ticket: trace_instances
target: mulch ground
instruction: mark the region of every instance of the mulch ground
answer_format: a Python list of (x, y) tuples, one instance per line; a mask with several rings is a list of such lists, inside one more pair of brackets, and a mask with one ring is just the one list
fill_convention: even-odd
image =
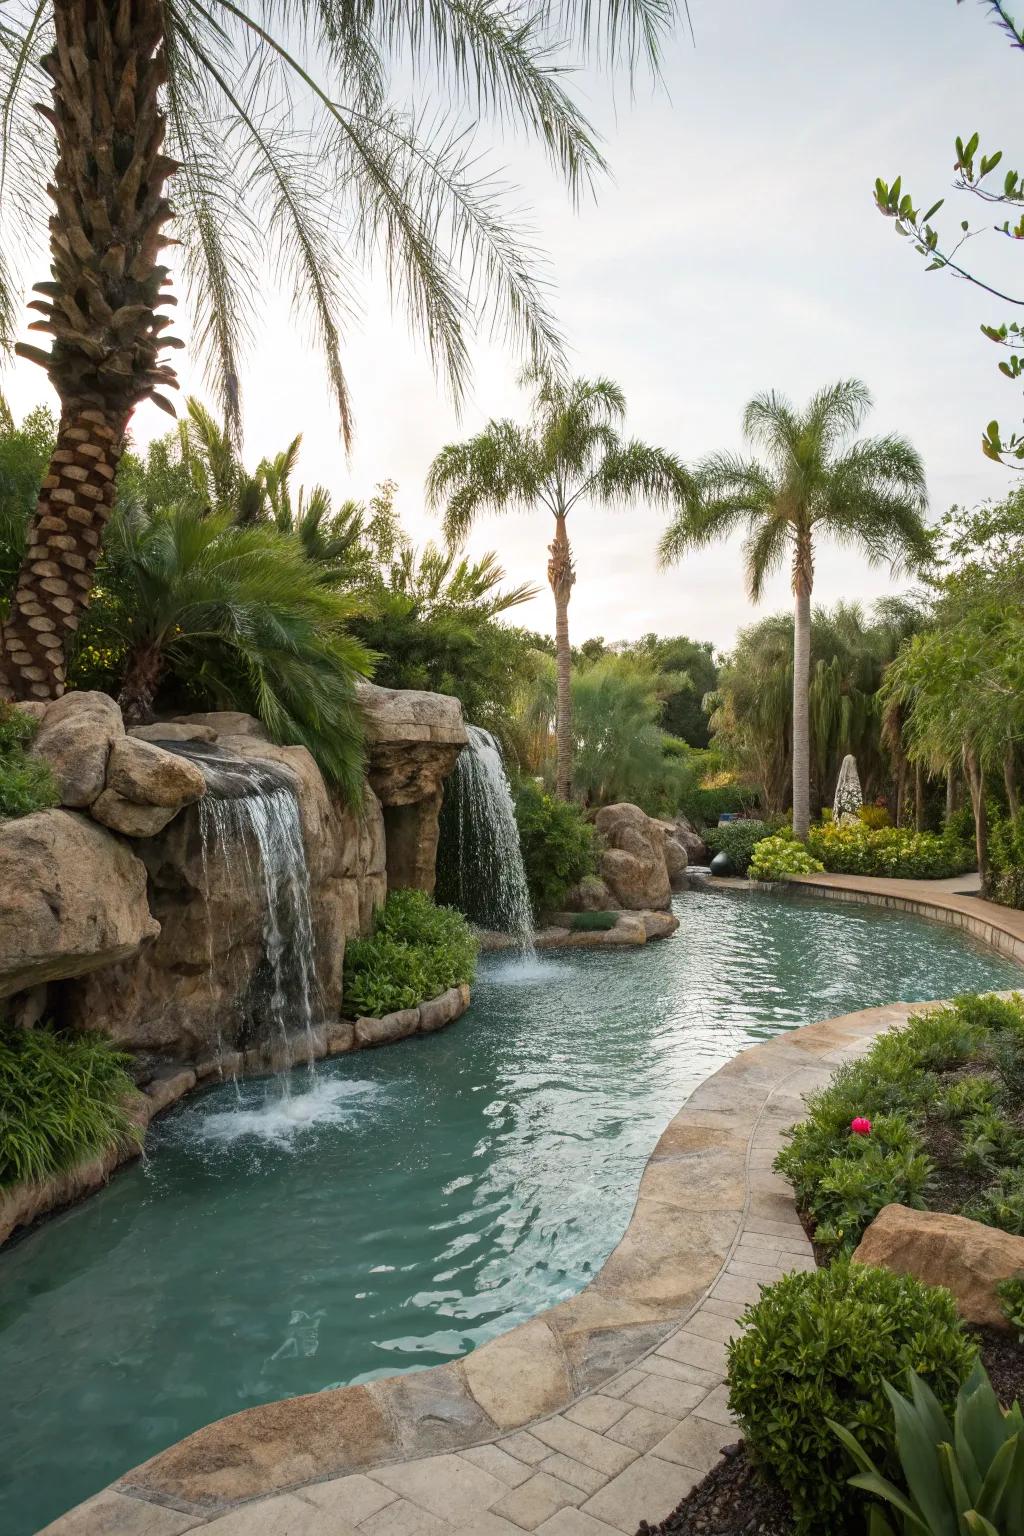
[(789, 1504), (785, 1495), (767, 1484), (750, 1462), (742, 1444), (728, 1449), (719, 1463), (691, 1492), (665, 1521), (658, 1525), (641, 1522), (637, 1536), (791, 1536), (793, 1528)]
[(1007, 1407), (1017, 1400), (1024, 1409), (1024, 1348), (1020, 1343), (1015, 1332), (991, 1328), (979, 1328), (971, 1330), (978, 1339), (982, 1360), (1000, 1402)]

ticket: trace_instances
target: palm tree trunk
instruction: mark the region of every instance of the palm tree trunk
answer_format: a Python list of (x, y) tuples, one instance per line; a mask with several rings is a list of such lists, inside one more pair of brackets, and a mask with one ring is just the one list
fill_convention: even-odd
[(131, 726), (147, 723), (152, 720), (154, 700), (163, 670), (163, 654), (160, 646), (151, 646), (132, 652), (117, 702), (121, 709), (126, 725)]
[(161, 334), (168, 321), (156, 314), (169, 270), (157, 263), (171, 209), (163, 193), (178, 164), (161, 153), (166, 123), (157, 99), (166, 77), (162, 0), (54, 0), (54, 49), (40, 62), (52, 81), (52, 105), (36, 108), (53, 128), (58, 153), (50, 190), (56, 210), (50, 221), (51, 281), (35, 285), (40, 298), (30, 306), (44, 317), (29, 327), (54, 337), (50, 351), (20, 343), (15, 351), (45, 368), (62, 404), (57, 443), (39, 498), (9, 616), (0, 635), (0, 694), (46, 698), (60, 695), (65, 684), (65, 647), (87, 603), (103, 531), (113, 503), (115, 475), (134, 406), (146, 396), (175, 414), (156, 387), (176, 384), (174, 372), (160, 361), (161, 349), (182, 344)]
[(951, 817), (957, 808), (957, 786), (955, 765), (951, 763), (947, 767), (946, 784), (946, 816), (947, 820)]
[(1005, 749), (1003, 763), (1004, 782), (1010, 815), (1015, 818), (1019, 815), (1020, 801), (1017, 780), (1015, 752), (1012, 744), (1008, 743)]
[(920, 833), (924, 828), (924, 773), (922, 764), (918, 761), (915, 765), (915, 830)]
[(556, 618), (555, 640), (557, 681), (556, 732), (557, 757), (556, 772), (556, 796), (567, 801), (572, 798), (573, 780), (571, 681), (571, 654), (568, 623), (568, 608), (575, 575), (564, 514), (557, 514), (555, 538), (549, 547), (548, 578), (555, 598)]
[(989, 878), (987, 812), (985, 800), (985, 788), (984, 771), (972, 749), (965, 752), (965, 765), (971, 797), (975, 823), (977, 863), (983, 890), (987, 889)]
[(904, 814), (906, 774), (906, 760), (901, 756), (898, 763), (897, 770), (895, 806), (895, 823), (896, 827), (902, 827)]
[(796, 838), (806, 840), (810, 823), (810, 745), (809, 708), (811, 597), (813, 569), (809, 539), (800, 537), (794, 559), (793, 585), (795, 596), (792, 757), (793, 761), (793, 831)]

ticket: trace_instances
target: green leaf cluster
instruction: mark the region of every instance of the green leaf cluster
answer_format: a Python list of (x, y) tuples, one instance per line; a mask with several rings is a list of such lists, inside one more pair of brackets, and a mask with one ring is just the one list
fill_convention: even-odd
[(996, 1286), (1004, 1316), (1011, 1327), (1017, 1331), (1019, 1343), (1024, 1344), (1024, 1272), (1007, 1278)]
[(840, 1262), (827, 1269), (792, 1273), (762, 1292), (761, 1299), (740, 1319), (745, 1331), (729, 1344), (729, 1402), (752, 1454), (791, 1497), (797, 1536), (844, 1536), (863, 1530), (864, 1508), (848, 1496), (845, 1456), (827, 1421), (845, 1424), (889, 1475), (897, 1471), (885, 1384), (914, 1368), (931, 1386), (942, 1404), (951, 1406), (976, 1357), (976, 1347), (963, 1330), (951, 1293), (881, 1269)]
[(595, 830), (577, 805), (555, 799), (530, 782), (524, 781), (517, 790), (515, 804), (516, 819), (528, 888), (535, 916), (560, 909), (570, 888), (597, 871), (598, 843)]
[(24, 815), (59, 804), (58, 789), (49, 765), (43, 761), (29, 756), (26, 749), (37, 732), (38, 722), (31, 716), (0, 701), (0, 820)]
[[(931, 1113), (954, 1127), (959, 1138), (961, 1163), (983, 1180), (978, 1195), (962, 1209), (965, 1216), (1024, 1234), (1024, 1139), (1015, 1118), (1020, 1102), (1013, 1077), (1006, 1079), (998, 1063), (1005, 1058), (1024, 1071), (1024, 999), (966, 995), (949, 1007), (912, 1017), (905, 1027), (880, 1036), (861, 1060), (839, 1067), (826, 1087), (808, 1098), (806, 1118), (787, 1133), (788, 1143), (777, 1156), (774, 1166), (792, 1182), (798, 1204), (814, 1222), (816, 1241), (839, 1252), (851, 1253), (866, 1226), (884, 1206), (893, 1202), (926, 1209), (932, 1169), (924, 1136), (924, 1121)], [(867, 1137), (851, 1133), (851, 1121), (858, 1116), (872, 1120), (872, 1131)], [(940, 1087), (939, 1074), (957, 1073), (953, 1081)], [(963, 1070), (972, 1066), (987, 1068), (985, 1072)]]
[(44, 1025), (31, 1030), (0, 1025), (0, 1188), (39, 1179), (68, 1170), (80, 1162), (115, 1147), (126, 1148), (141, 1141), (141, 1131), (127, 1110), (134, 1087), (125, 1069), (130, 1059), (99, 1034), (57, 1031)]
[(751, 878), (764, 881), (783, 880), (792, 875), (820, 872), (824, 866), (808, 850), (805, 846), (792, 838), (774, 834), (756, 844), (751, 856), (748, 872)]
[(723, 851), (730, 857), (734, 874), (746, 876), (755, 849), (759, 843), (772, 836), (772, 828), (764, 821), (753, 819), (740, 819), (706, 830), (705, 841), (711, 856)]
[(435, 905), (424, 892), (393, 891), (375, 917), (373, 935), (346, 943), (342, 1007), (348, 1016), (378, 1017), (406, 1008), (415, 1007), (452, 987), (473, 981), (478, 944), (462, 915), (454, 909)]
[(973, 867), (972, 851), (954, 838), (933, 833), (912, 831), (906, 828), (825, 822), (810, 829), (806, 846), (829, 872), (885, 876), (910, 879), (936, 879), (952, 876)]
[(860, 1469), (849, 1483), (890, 1507), (900, 1518), (895, 1526), (878, 1503), (871, 1506), (869, 1536), (950, 1536), (1024, 1536), (1024, 1418), (1017, 1403), (1004, 1412), (980, 1361), (958, 1391), (952, 1425), (938, 1396), (914, 1369), (909, 1373), (910, 1399), (905, 1398), (887, 1382), (883, 1385), (894, 1415), (896, 1449), (902, 1482), (900, 1487), (876, 1463), (859, 1432), (832, 1420), (829, 1425)]

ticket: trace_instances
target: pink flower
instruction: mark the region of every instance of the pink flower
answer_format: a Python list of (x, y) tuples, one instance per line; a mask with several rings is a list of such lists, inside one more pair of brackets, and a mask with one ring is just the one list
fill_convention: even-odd
[(863, 1117), (856, 1117), (851, 1121), (850, 1128), (855, 1135), (869, 1135), (872, 1129), (872, 1125), (870, 1119)]

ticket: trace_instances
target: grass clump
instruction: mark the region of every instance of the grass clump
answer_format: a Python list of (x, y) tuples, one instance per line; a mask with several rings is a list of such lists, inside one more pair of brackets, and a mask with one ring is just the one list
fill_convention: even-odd
[(48, 764), (29, 755), (27, 750), (38, 729), (38, 722), (30, 715), (0, 700), (0, 819), (14, 818), (57, 805), (59, 798), (56, 782)]
[(420, 891), (394, 891), (376, 914), (372, 936), (348, 941), (345, 954), (343, 1006), (349, 1016), (378, 1017), (420, 1004), (457, 985), (473, 981), (478, 944), (461, 913), (452, 908), (438, 906)]
[(791, 1497), (796, 1536), (861, 1532), (865, 1527), (864, 1506), (849, 1495), (847, 1455), (829, 1426), (829, 1419), (847, 1428), (886, 1473), (898, 1473), (885, 1383), (903, 1381), (911, 1368), (928, 1383), (945, 1409), (950, 1409), (976, 1358), (976, 1346), (964, 1332), (950, 1291), (881, 1269), (841, 1262), (827, 1269), (790, 1274), (763, 1292), (741, 1320), (746, 1331), (729, 1344), (729, 1403), (742, 1428), (749, 1451)]
[(0, 1188), (64, 1172), (84, 1160), (114, 1148), (126, 1148), (141, 1141), (142, 1131), (127, 1112), (133, 1085), (125, 1069), (129, 1059), (100, 1034), (58, 1031), (46, 1026), (26, 1030), (0, 1025)]
[(617, 925), (619, 913), (612, 911), (597, 911), (595, 912), (581, 912), (573, 915), (570, 926), (572, 931), (588, 932), (599, 931), (609, 931)]

